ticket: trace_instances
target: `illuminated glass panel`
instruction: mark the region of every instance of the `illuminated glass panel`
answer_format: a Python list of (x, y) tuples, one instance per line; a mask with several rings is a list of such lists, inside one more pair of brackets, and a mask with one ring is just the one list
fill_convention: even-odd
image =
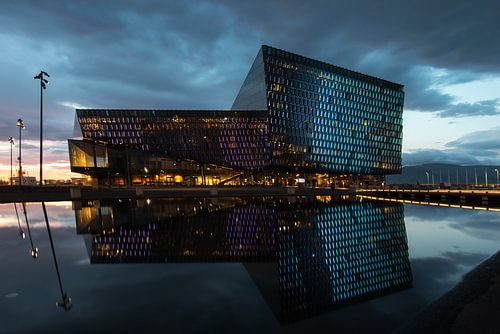
[(262, 46), (265, 71), (266, 91), (268, 105), (273, 166), (292, 166), (320, 171), (371, 175), (401, 173), (402, 117), (404, 94), (402, 85), (358, 73), (267, 46)]

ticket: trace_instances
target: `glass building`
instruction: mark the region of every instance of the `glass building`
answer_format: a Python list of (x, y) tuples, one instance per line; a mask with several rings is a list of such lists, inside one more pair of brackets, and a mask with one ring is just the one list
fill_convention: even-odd
[[(368, 182), (382, 181), (384, 175), (401, 173), (402, 121), (404, 94), (402, 85), (342, 68), (267, 46), (262, 46), (230, 110), (133, 110), (77, 109), (75, 121), (76, 136), (83, 139), (69, 139), (71, 171), (92, 175), (101, 183), (128, 184), (160, 183), (215, 184), (225, 183), (292, 184), (303, 182), (313, 185), (327, 185), (333, 182), (350, 182), (354, 180)], [(187, 169), (178, 171), (174, 167), (184, 164)]]
[(402, 203), (372, 202), (331, 202), (322, 198), (296, 198), (294, 203), (278, 198), (226, 198), (217, 200), (200, 198), (196, 199), (154, 199), (150, 201), (108, 201), (81, 203), (74, 206), (78, 233), (85, 237), (91, 263), (166, 263), (189, 262), (243, 262), (248, 273), (275, 315), (283, 322), (290, 322), (360, 301), (391, 293), (412, 286), (412, 277), (404, 219), (404, 209)]

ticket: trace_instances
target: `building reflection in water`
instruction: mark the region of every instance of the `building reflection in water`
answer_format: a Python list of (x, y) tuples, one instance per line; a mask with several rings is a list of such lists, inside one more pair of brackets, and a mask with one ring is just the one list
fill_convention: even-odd
[(182, 199), (128, 200), (109, 202), (74, 202), (78, 234), (85, 234), (91, 263), (182, 262), (242, 262), (277, 318), (284, 324), (360, 301), (388, 294), (411, 287), (412, 279), (402, 203), (380, 202), (330, 202), (328, 198), (294, 198), (247, 199), (238, 198), (200, 199)]

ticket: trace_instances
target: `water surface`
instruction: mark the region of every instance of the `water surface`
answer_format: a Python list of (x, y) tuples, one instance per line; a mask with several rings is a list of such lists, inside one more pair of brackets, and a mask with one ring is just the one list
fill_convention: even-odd
[[(13, 204), (0, 205), (0, 308), (2, 331), (13, 334), (40, 331), (106, 332), (169, 331), (265, 332), (342, 331), (356, 332), (367, 331), (385, 333), (408, 321), (414, 314), (455, 285), (464, 274), (499, 249), (500, 231), (500, 214), (491, 212), (408, 205), (313, 202), (291, 198), (250, 201), (239, 199), (212, 200), (194, 199), (180, 203), (173, 200), (122, 203), (46, 203), (65, 289), (73, 300), (73, 307), (68, 313), (54, 306), (60, 297), (41, 206), (33, 203), (27, 206), (33, 240), (41, 255), (35, 260), (31, 258), (29, 242), (20, 238)], [(288, 309), (289, 321), (283, 321), (281, 311)], [(346, 268), (346, 263), (357, 263), (357, 271)], [(348, 254), (363, 254), (356, 259)], [(285, 268), (297, 268), (293, 273)], [(367, 272), (377, 273), (368, 278)]]

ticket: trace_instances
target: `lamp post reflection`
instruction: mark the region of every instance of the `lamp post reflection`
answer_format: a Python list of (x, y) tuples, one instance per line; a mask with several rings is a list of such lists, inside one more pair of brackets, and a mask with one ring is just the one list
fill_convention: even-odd
[(21, 227), (21, 225), (18, 211), (16, 203), (14, 203), (15, 210), (18, 224), (19, 232), (20, 237), (23, 239), (25, 239), (25, 234)]
[[(27, 216), (26, 203), (23, 202), (22, 205), (26, 223), (27, 227), (28, 235), (30, 240), (31, 250), (31, 256), (35, 259), (37, 258), (39, 253), (38, 248), (34, 247), (30, 228), (29, 223), (28, 217)], [(16, 208), (16, 213), (17, 211), (17, 206)]]
[(46, 203), (42, 202), (42, 207), (49, 239), (51, 247), (52, 254), (57, 275), (58, 281), (59, 286), (61, 294), (61, 301), (56, 303), (57, 306), (62, 308), (67, 311), (71, 309), (72, 305), (71, 298), (64, 291), (58, 264), (56, 255), (53, 241), (47, 213), (45, 204)]

